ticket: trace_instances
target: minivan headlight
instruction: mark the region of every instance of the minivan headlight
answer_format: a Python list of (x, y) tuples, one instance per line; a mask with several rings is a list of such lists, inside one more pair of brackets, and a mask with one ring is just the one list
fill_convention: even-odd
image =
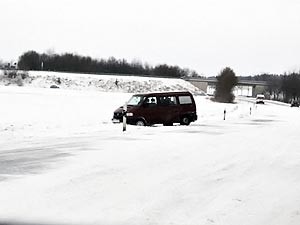
[(131, 117), (133, 116), (133, 113), (126, 113), (126, 116)]

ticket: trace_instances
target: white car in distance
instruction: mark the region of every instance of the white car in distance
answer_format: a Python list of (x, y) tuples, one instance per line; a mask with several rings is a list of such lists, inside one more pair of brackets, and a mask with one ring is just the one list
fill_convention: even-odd
[(264, 104), (265, 96), (262, 94), (258, 94), (256, 97), (256, 104)]

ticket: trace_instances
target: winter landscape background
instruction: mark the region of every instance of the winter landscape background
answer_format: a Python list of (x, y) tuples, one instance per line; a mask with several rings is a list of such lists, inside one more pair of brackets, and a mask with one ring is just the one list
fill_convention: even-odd
[[(22, 81), (22, 86), (18, 86), (18, 77), (13, 80), (4, 78), (3, 72), (0, 77), (0, 224), (120, 224), (153, 225), (157, 224), (190, 225), (200, 224), (237, 225), (296, 225), (300, 224), (300, 170), (299, 108), (291, 108), (288, 104), (266, 101), (266, 105), (255, 105), (253, 98), (236, 98), (235, 104), (216, 103), (189, 83), (179, 79), (170, 79), (128, 76), (99, 76), (93, 75), (40, 72), (29, 72), (29, 77)], [(122, 132), (122, 126), (111, 122), (113, 111), (127, 101), (134, 92), (188, 90), (194, 93), (197, 106), (198, 120), (189, 126), (178, 126), (166, 127), (159, 125), (148, 127), (127, 126), (127, 132)], [(222, 119), (224, 108), (227, 113), (226, 121)], [(50, 85), (56, 85), (61, 88), (50, 89)], [(116, 87), (115, 80), (120, 81)]]

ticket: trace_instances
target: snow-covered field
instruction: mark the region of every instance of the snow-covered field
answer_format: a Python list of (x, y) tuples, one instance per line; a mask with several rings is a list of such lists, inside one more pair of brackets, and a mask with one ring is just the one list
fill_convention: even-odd
[[(159, 125), (151, 127), (128, 126), (126, 132), (122, 132), (122, 124), (111, 124), (112, 112), (132, 95), (127, 88), (114, 90), (109, 87), (113, 87), (114, 77), (110, 85), (105, 92), (90, 88), (69, 88), (52, 89), (29, 85), (22, 87), (0, 85), (0, 224), (48, 224), (151, 225), (296, 225), (300, 225), (300, 141), (299, 137), (300, 119), (300, 109), (268, 102), (264, 105), (254, 105), (251, 99), (238, 99), (236, 104), (223, 104), (212, 102), (205, 96), (195, 96), (199, 119), (189, 126), (178, 126), (166, 127)], [(176, 81), (167, 79), (160, 82), (165, 85), (163, 90), (176, 87)], [(188, 84), (181, 83), (179, 87), (189, 89)], [(223, 110), (226, 109), (227, 117), (223, 120)], [(147, 78), (143, 78), (145, 83), (147, 88)], [(85, 79), (77, 79), (84, 83)]]

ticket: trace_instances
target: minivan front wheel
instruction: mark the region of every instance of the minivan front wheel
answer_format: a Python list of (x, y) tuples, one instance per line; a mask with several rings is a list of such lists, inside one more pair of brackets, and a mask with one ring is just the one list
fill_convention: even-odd
[(185, 117), (182, 117), (180, 124), (183, 125), (189, 125), (190, 123), (191, 122), (189, 117), (187, 116), (183, 116)]
[(145, 124), (144, 120), (140, 120), (142, 119), (136, 121), (136, 126), (145, 126)]

